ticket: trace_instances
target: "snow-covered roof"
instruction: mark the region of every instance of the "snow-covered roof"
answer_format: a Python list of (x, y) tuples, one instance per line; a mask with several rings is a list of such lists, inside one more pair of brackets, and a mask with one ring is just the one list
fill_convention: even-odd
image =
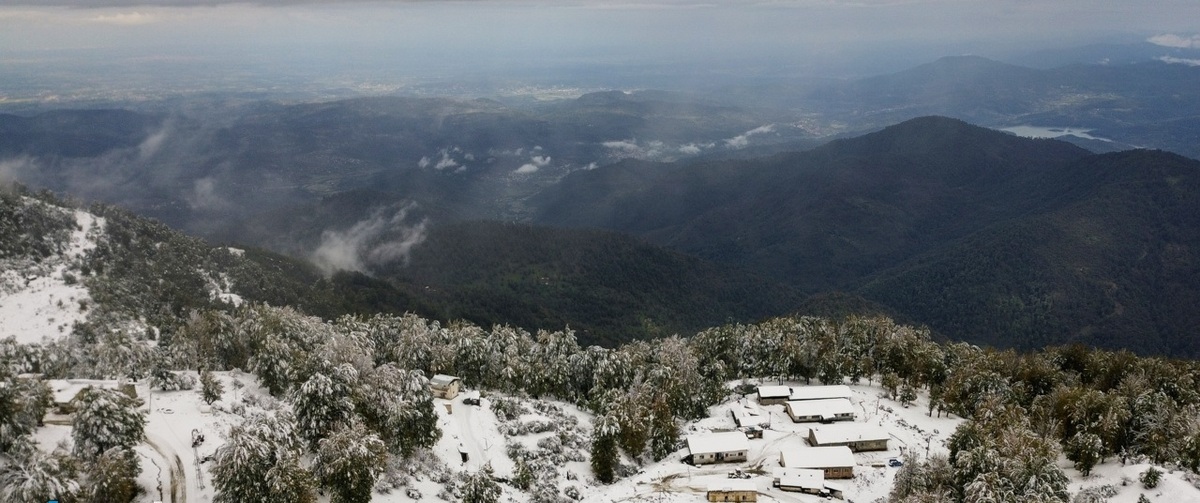
[(825, 489), (825, 484), (824, 471), (819, 469), (791, 468), (785, 468), (777, 472), (779, 480), (780, 487), (799, 487), (804, 489), (817, 490)]
[(810, 437), (814, 438), (817, 444), (830, 444), (879, 440), (886, 440), (890, 438), (889, 434), (883, 428), (873, 425), (858, 423), (843, 423), (845, 424), (824, 425), (817, 427), (810, 428)]
[(787, 386), (759, 386), (757, 389), (758, 398), (782, 398), (790, 396), (791, 392), (791, 388)]
[(842, 398), (849, 399), (852, 395), (850, 388), (845, 385), (829, 385), (825, 386), (804, 386), (792, 388), (790, 395), (789, 400), (808, 400), (825, 399)]
[(816, 469), (831, 468), (852, 467), (856, 465), (853, 453), (848, 446), (833, 446), (831, 447), (813, 447), (782, 450), (780, 454), (780, 464), (787, 468), (805, 468)]
[(749, 442), (744, 432), (735, 431), (729, 432), (687, 435), (687, 443), (689, 451), (692, 455), (699, 454), (720, 453), (740, 451), (749, 451)]
[(753, 480), (739, 479), (728, 479), (709, 483), (707, 487), (708, 492), (721, 491), (727, 492), (738, 491), (746, 491), (757, 492), (757, 485)]
[(93, 387), (101, 389), (118, 389), (119, 385), (119, 381), (107, 380), (99, 380), (74, 379), (70, 380), (48, 380), (46, 383), (52, 391), (55, 403), (65, 403), (69, 402), (84, 389), (88, 387)]
[(763, 410), (756, 407), (736, 405), (729, 410), (739, 425), (744, 426), (751, 425), (769, 424), (770, 419)]
[(435, 374), (430, 380), (430, 385), (434, 387), (444, 387), (448, 386), (454, 382), (460, 379), (458, 377), (442, 374)]
[(819, 416), (825, 419), (832, 419), (841, 414), (848, 414), (852, 416), (856, 413), (853, 404), (847, 399), (839, 398), (837, 399), (799, 400), (786, 402), (786, 406), (793, 416)]

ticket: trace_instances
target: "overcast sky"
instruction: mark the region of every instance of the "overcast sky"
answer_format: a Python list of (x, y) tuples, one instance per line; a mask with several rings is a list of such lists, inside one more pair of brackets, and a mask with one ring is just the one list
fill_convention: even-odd
[(196, 0), (0, 0), (0, 65), (24, 64), (62, 56), (62, 50), (90, 50), (101, 59), (140, 58), (153, 61), (236, 60), (251, 65), (264, 61), (301, 65), (411, 66), (415, 73), (442, 67), (488, 69), (488, 65), (510, 68), (520, 64), (700, 64), (729, 65), (746, 61), (766, 61), (786, 65), (874, 57), (884, 64), (906, 54), (917, 60), (944, 55), (977, 54), (988, 56), (1046, 46), (1068, 46), (1123, 37), (1125, 41), (1160, 37), (1191, 44), (1200, 30), (1200, 0), (859, 0), (689, 1), (677, 0), (608, 2), (591, 0), (535, 1), (378, 1), (374, 2), (266, 0), (252, 3)]

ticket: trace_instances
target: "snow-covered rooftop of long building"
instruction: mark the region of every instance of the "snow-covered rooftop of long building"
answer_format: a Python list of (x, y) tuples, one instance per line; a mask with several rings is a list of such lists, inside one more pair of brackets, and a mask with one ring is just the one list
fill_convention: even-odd
[(728, 432), (687, 435), (687, 442), (690, 454), (731, 452), (749, 450), (749, 443), (745, 434), (741, 432), (736, 431)]
[(759, 386), (757, 389), (758, 398), (785, 398), (790, 396), (791, 392), (791, 388), (787, 386), (778, 385), (776, 386)]
[(791, 392), (789, 398), (790, 401), (842, 398), (848, 399), (852, 397), (852, 393), (849, 387), (845, 385), (830, 385), (826, 386), (804, 386), (791, 388)]
[(809, 490), (821, 490), (825, 488), (825, 484), (824, 471), (819, 469), (795, 468), (782, 468), (776, 472), (779, 482), (779, 487), (797, 487)]
[(786, 406), (793, 417), (805, 417), (818, 416), (826, 420), (830, 420), (840, 415), (848, 415), (852, 418), (855, 414), (855, 408), (849, 399), (829, 399), (807, 400), (787, 401)]
[(844, 423), (842, 424), (824, 425), (810, 429), (810, 435), (819, 445), (880, 440), (886, 440), (890, 438), (888, 432), (879, 426), (860, 423)]
[(788, 449), (780, 451), (780, 464), (787, 468), (807, 468), (816, 469), (836, 467), (852, 467), (857, 464), (850, 448), (845, 446), (833, 446), (831, 447), (812, 447), (796, 449)]

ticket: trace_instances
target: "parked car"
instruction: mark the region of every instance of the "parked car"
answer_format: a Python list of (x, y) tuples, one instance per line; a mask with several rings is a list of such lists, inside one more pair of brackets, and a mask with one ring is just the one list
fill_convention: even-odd
[(476, 397), (465, 397), (461, 401), (466, 405), (480, 406), (480, 398)]
[(894, 468), (903, 466), (903, 462), (900, 460), (896, 458), (890, 458), (887, 462), (889, 466)]

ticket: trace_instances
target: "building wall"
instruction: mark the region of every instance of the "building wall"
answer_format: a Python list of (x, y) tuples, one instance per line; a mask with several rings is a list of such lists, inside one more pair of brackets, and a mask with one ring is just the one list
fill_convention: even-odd
[(771, 398), (767, 398), (759, 397), (758, 402), (762, 405), (773, 405), (784, 404), (788, 401), (789, 397), (785, 397)]
[(734, 452), (692, 454), (692, 462), (694, 465), (719, 463), (726, 462), (741, 462), (747, 460), (747, 451), (732, 451)]
[(853, 478), (853, 467), (828, 467), (823, 469), (826, 479), (848, 479)]
[(753, 491), (709, 491), (707, 495), (709, 502), (757, 502), (757, 492)]

